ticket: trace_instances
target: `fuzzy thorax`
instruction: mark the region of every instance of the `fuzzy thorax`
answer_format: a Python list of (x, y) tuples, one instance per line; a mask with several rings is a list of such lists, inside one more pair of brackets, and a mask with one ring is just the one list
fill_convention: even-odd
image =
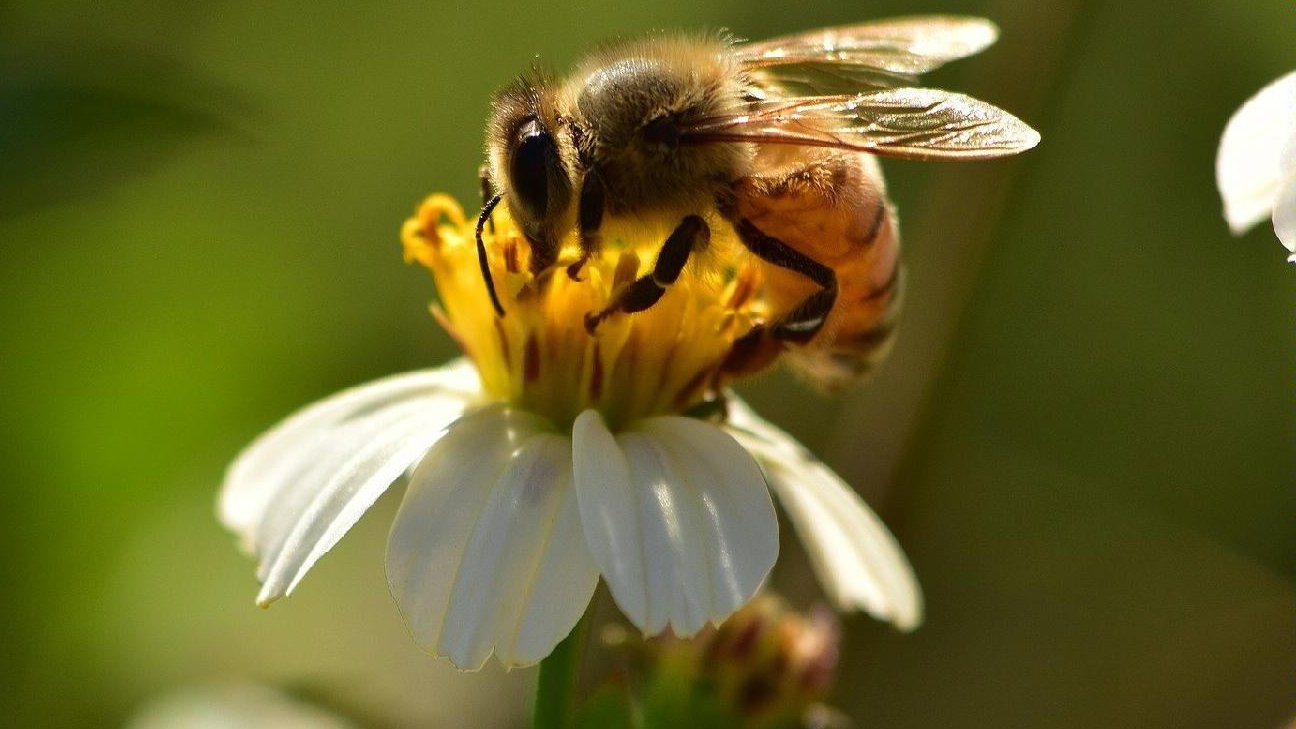
[(646, 416), (684, 413), (714, 400), (730, 376), (723, 367), (736, 341), (766, 318), (757, 270), (738, 257), (706, 256), (702, 264), (690, 265), (654, 306), (644, 312), (612, 314), (591, 331), (586, 328), (586, 315), (604, 310), (622, 288), (650, 269), (662, 239), (654, 230), (605, 240), (603, 249), (588, 260), (574, 280), (565, 267), (580, 258), (572, 240), (564, 246), (557, 265), (537, 274), (530, 273), (528, 244), (502, 205), (483, 232), (489, 266), (505, 315), (497, 318), (480, 272), (473, 220), (466, 219), (462, 207), (449, 196), (437, 194), (428, 198), (401, 231), (406, 260), (419, 262), (431, 270), (441, 300), (432, 312), (477, 366), (486, 395), (550, 418), (559, 428), (570, 424), (584, 409), (598, 409), (612, 430)]

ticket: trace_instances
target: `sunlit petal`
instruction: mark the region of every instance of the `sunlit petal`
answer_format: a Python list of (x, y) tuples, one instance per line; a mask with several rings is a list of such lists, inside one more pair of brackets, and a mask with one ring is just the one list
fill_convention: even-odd
[(1281, 161), (1283, 151), (1296, 128), (1296, 71), (1268, 85), (1241, 106), (1229, 121), (1222, 136), (1216, 162), (1217, 183), (1224, 205), (1225, 217), (1234, 233), (1239, 235), (1273, 213), (1281, 184), (1292, 175), (1291, 167), (1283, 169)]
[(263, 584), (257, 599), (262, 606), (292, 591), (309, 569), (349, 530), (387, 488), (424, 455), (443, 434), (448, 420), (459, 413), (438, 398), (423, 396), (337, 431), (340, 448), (324, 455), (317, 466), (279, 492), (257, 532), (256, 550), (261, 559), (259, 576)]
[(422, 457), (449, 424), (462, 413), (472, 397), (469, 384), (473, 375), (460, 364), (438, 370), (405, 374), (348, 390), (305, 409), (254, 442), (230, 468), (221, 499), (222, 518), (240, 533), (244, 545), (259, 557), (258, 576), (264, 584), (256, 600), (263, 606), (291, 592), (316, 561), (336, 544), (374, 502), (400, 476)]
[(791, 519), (830, 598), (842, 609), (861, 609), (904, 630), (912, 630), (922, 621), (922, 596), (909, 563), (885, 525), (847, 484), (785, 433), (759, 417), (741, 401), (731, 397), (728, 408), (730, 432), (754, 454), (769, 476), (770, 484)]
[[(243, 450), (227, 471), (219, 502), (219, 511), (223, 523), (242, 537), (246, 550), (253, 548), (252, 534), (262, 519), (270, 502), (282, 488), (316, 464), (322, 454), (346, 444), (339, 443), (338, 431), (354, 421), (404, 403), (410, 398), (424, 396), (443, 399), (447, 405), (472, 399), (479, 388), (475, 371), (466, 360), (460, 359), (440, 368), (401, 374), (345, 390), (306, 407), (282, 421)], [(451, 422), (464, 407), (461, 403), (453, 414), (449, 410), (446, 422)]]
[(647, 633), (656, 633), (670, 625), (678, 635), (691, 635), (709, 622), (718, 622), (746, 602), (764, 580), (778, 555), (778, 526), (763, 477), (749, 454), (721, 429), (697, 420), (672, 416), (647, 418), (614, 437), (596, 411), (587, 411), (577, 418), (573, 430), (575, 484), (586, 541), (605, 578), (615, 600), (631, 621)]
[(545, 419), (498, 405), (467, 416), (450, 428), (415, 470), (393, 528), (387, 554), (387, 572), (392, 591), (417, 642), (435, 654), (446, 656), (460, 669), (477, 669), (494, 652), (504, 665), (524, 665), (540, 661), (573, 628), (589, 602), (598, 579), (597, 569), (585, 547), (572, 487), (572, 440), (555, 432)]

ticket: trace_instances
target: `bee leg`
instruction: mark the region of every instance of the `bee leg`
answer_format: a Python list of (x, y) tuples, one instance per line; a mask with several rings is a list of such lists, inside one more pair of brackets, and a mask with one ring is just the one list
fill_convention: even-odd
[(730, 376), (739, 376), (756, 373), (764, 369), (780, 355), (783, 349), (781, 342), (773, 337), (770, 328), (758, 323), (749, 332), (735, 340), (720, 367), (720, 372)]
[(771, 326), (770, 333), (776, 339), (798, 343), (808, 342), (820, 331), (835, 302), (838, 291), (836, 276), (832, 269), (795, 250), (777, 238), (767, 235), (746, 218), (739, 218), (735, 223), (735, 231), (746, 248), (759, 258), (769, 263), (801, 274), (820, 286), (820, 290), (810, 295)]
[(605, 206), (605, 188), (600, 175), (592, 168), (584, 177), (580, 195), (578, 211), (579, 237), (581, 256), (578, 260), (567, 267), (567, 275), (573, 280), (579, 281), (579, 274), (591, 255), (597, 252), (601, 246), (600, 230)]
[[(494, 195), (494, 187), (490, 178), (489, 165), (481, 164), (478, 171), (481, 199), (484, 208)], [(488, 219), (488, 226), (491, 233), (495, 234), (495, 226), (493, 218)]]
[(476, 241), (480, 271), (494, 309), (498, 317), (504, 317), (504, 311), (498, 296), (488, 262), (488, 256), (482, 235), (485, 224), (489, 221), (494, 210), (502, 198), (503, 194), (496, 194), (485, 203), (479, 215), (476, 227)]
[(587, 314), (585, 321), (587, 330), (591, 332), (606, 318), (618, 312), (631, 313), (647, 310), (659, 300), (669, 286), (677, 280), (692, 252), (706, 246), (710, 240), (710, 228), (699, 215), (687, 215), (677, 226), (664, 243), (658, 254), (652, 271), (636, 279), (618, 293), (609, 305), (600, 312)]

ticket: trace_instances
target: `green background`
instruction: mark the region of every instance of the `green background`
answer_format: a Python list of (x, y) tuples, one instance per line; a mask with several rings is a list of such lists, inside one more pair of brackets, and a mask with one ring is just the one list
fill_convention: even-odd
[[(592, 41), (655, 29), (728, 29), (753, 38), (895, 14), (954, 12), (989, 16), (1004, 29), (1000, 44), (931, 78), (1012, 110), (1044, 133), (1041, 147), (1015, 160), (970, 165), (887, 163), (892, 194), (901, 214), (911, 286), (899, 346), (881, 375), (861, 390), (824, 400), (780, 374), (743, 388), (757, 409), (802, 438), (876, 505), (911, 556), (928, 597), (928, 623), (909, 637), (851, 616), (834, 702), (864, 727), (1276, 727), (1296, 715), (1293, 276), (1267, 223), (1239, 241), (1227, 234), (1212, 176), (1217, 139), (1232, 109), (1294, 64), (1293, 8), (1288, 0), (919, 0), (601, 4), (180, 2), (41, 2), (0, 3), (0, 651), (0, 722), (23, 728), (118, 726), (141, 703), (177, 687), (240, 679), (264, 680), (315, 697), (372, 727), (513, 726), (521, 721), (532, 672), (461, 674), (419, 652), (405, 634), (382, 577), (382, 545), (398, 494), (386, 497), (290, 599), (265, 612), (253, 608), (253, 568), (217, 524), (212, 509), (224, 466), (249, 439), (297, 406), (350, 384), (446, 361), (454, 348), (425, 312), (434, 292), (424, 271), (401, 264), (397, 229), (425, 193), (445, 189), (472, 205), (489, 93), (535, 60), (562, 70)], [(791, 538), (773, 584), (806, 606), (817, 596)]]

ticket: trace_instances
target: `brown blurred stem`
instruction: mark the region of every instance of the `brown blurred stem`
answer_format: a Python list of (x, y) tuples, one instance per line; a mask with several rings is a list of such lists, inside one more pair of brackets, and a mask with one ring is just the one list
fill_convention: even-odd
[[(858, 389), (840, 412), (840, 424), (825, 451), (829, 459), (869, 502), (895, 519), (902, 518), (904, 508), (890, 492), (918, 442), (960, 323), (981, 270), (986, 252), (1008, 217), (1016, 179), (1034, 156), (1048, 153), (1049, 137), (1046, 130), (1040, 147), (1015, 160), (961, 165), (942, 165), (922, 195), (913, 200), (898, 199), (910, 276), (896, 349), (875, 380)], [(1001, 41), (981, 58), (968, 60), (958, 88), (1009, 110), (1037, 128), (1044, 126), (1068, 46), (1077, 40), (1078, 25), (1084, 21), (1084, 5), (1078, 0), (1025, 4), (1009, 0), (999, 0), (984, 7), (984, 14), (1002, 26)]]

